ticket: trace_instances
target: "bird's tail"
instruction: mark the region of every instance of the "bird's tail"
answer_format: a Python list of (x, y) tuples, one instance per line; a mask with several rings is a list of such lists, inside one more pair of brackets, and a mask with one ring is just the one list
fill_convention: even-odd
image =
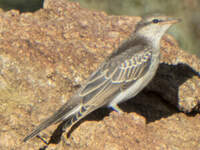
[(83, 106), (81, 102), (81, 98), (79, 97), (75, 97), (71, 99), (65, 104), (55, 113), (49, 118), (43, 122), (31, 133), (27, 136), (25, 137), (23, 141), (25, 142), (30, 139), (37, 135), (38, 135), (38, 133), (45, 129), (49, 126), (55, 123), (57, 123), (61, 121), (66, 121), (67, 123), (65, 127), (65, 128), (70, 126), (81, 119), (86, 111), (86, 107)]

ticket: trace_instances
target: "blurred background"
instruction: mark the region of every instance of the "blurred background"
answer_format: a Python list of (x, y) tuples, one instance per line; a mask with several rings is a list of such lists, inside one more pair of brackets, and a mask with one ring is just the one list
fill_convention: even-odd
[[(173, 35), (178, 41), (181, 48), (200, 57), (200, 0), (70, 0), (72, 1), (79, 2), (81, 6), (87, 8), (95, 10), (105, 11), (107, 13), (111, 15), (118, 15), (141, 16), (151, 14), (158, 13), (166, 15), (175, 16), (181, 18), (183, 21), (170, 29), (169, 33)], [(13, 9), (17, 9), (23, 12), (31, 11), (32, 12), (36, 11), (41, 8), (42, 8), (43, 0), (0, 0), (0, 7), (5, 10)]]

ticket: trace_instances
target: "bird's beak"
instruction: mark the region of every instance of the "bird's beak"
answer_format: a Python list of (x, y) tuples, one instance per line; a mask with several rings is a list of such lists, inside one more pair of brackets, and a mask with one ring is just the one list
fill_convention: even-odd
[(167, 24), (175, 24), (181, 22), (181, 19), (179, 18), (169, 18), (162, 23)]

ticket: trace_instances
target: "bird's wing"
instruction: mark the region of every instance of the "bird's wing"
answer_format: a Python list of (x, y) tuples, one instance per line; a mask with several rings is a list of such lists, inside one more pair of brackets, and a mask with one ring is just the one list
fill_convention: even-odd
[(143, 44), (138, 46), (130, 47), (130, 48), (123, 52), (119, 55), (115, 55), (114, 57), (110, 57), (95, 73), (93, 73), (79, 92), (79, 96), (83, 97), (83, 104), (86, 104), (97, 105), (98, 102), (99, 107), (100, 106), (107, 102), (104, 100), (109, 97), (111, 97), (118, 93), (121, 87), (126, 84), (135, 81), (143, 76), (147, 71), (151, 61), (152, 52), (150, 48), (144, 48)]

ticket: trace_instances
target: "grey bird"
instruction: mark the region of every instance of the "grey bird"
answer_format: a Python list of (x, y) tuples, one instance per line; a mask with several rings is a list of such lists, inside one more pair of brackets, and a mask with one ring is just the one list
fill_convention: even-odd
[(75, 94), (56, 112), (49, 118), (43, 122), (30, 134), (24, 138), (24, 142), (30, 139), (49, 126), (54, 123), (65, 121), (65, 124), (63, 128), (63, 132), (67, 128), (72, 126), (85, 116), (97, 109), (104, 106), (110, 107), (119, 112), (121, 112), (120, 107), (119, 109), (118, 104), (127, 100), (135, 96), (151, 81), (154, 76), (159, 65), (160, 55), (160, 41), (162, 37), (167, 30), (171, 25), (180, 21), (179, 19), (163, 16), (154, 16), (142, 19), (137, 25), (135, 30), (128, 39), (119, 46), (100, 66), (87, 80)]

